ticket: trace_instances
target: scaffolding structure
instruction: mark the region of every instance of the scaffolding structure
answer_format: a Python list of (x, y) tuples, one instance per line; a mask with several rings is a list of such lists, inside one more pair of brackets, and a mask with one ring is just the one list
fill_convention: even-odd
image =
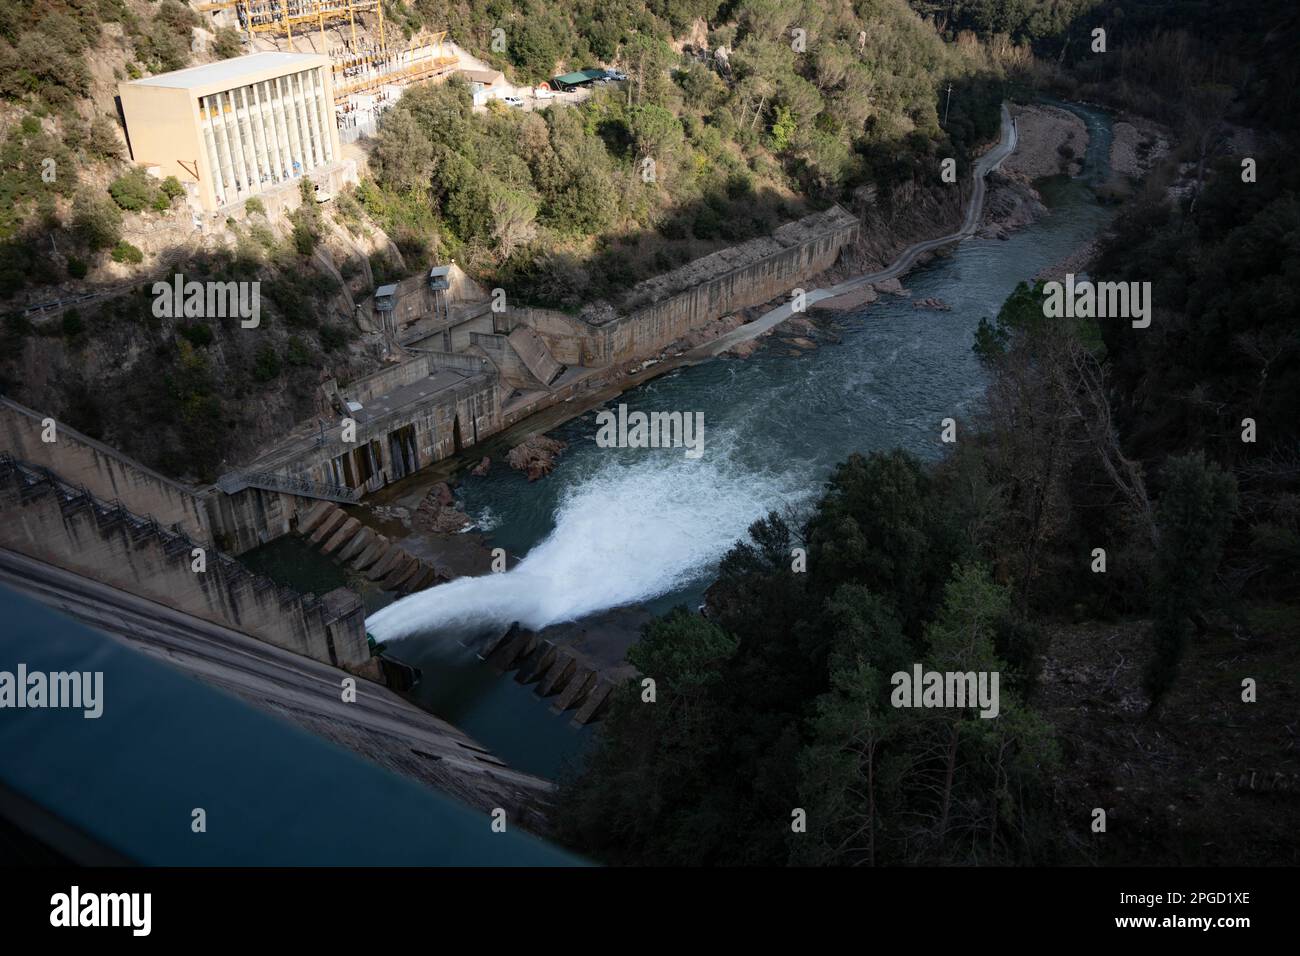
[[(320, 32), (319, 52), (326, 52), (331, 60), (333, 102), (337, 124), (344, 142), (375, 131), (379, 115), (401, 95), (397, 88), (440, 78), (454, 71), (459, 60), (446, 49), (447, 32), (421, 32), (408, 41), (400, 40), (390, 47), (386, 39), (382, 0), (211, 0), (195, 5), (199, 12), (233, 11), (240, 29), (246, 33), (251, 44), (257, 35), (284, 37), (292, 44), (295, 28), (300, 36), (314, 29)], [(377, 16), (378, 39), (357, 31), (357, 18), (362, 14)], [(346, 21), (350, 38), (332, 42), (326, 33), (327, 27), (339, 27)]]
[(401, 47), (364, 49), (356, 47), (335, 48), (329, 52), (332, 63), (334, 100), (337, 105), (353, 95), (372, 93), (387, 85), (403, 86), (436, 78), (451, 72), (458, 63), (457, 56), (448, 55), (444, 47), (447, 33), (443, 32), (419, 35)]
[(383, 5), (379, 0), (217, 0), (196, 5), (197, 11), (206, 12), (234, 8), (241, 29), (248, 33), (250, 39), (258, 33), (282, 35), (292, 42), (294, 29), (318, 29), (324, 44), (326, 23), (333, 25), (345, 20), (349, 23), (353, 44), (357, 45), (356, 16), (361, 13), (377, 13), (381, 49), (386, 47)]

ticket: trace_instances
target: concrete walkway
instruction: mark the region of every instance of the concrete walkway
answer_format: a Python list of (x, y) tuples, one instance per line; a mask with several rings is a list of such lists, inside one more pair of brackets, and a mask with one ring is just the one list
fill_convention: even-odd
[[(973, 173), (974, 187), (962, 227), (956, 232), (937, 238), (916, 243), (905, 249), (895, 261), (883, 270), (851, 279), (828, 288), (809, 291), (805, 297), (807, 305), (860, 289), (869, 284), (897, 277), (910, 269), (920, 255), (947, 244), (967, 238), (975, 233), (981, 217), (986, 190), (985, 177), (1013, 153), (1018, 142), (1018, 130), (1005, 103), (1001, 106), (1002, 134), (999, 144), (978, 159)], [(789, 302), (718, 338), (686, 353), (685, 359), (694, 361), (716, 356), (738, 344), (756, 338), (794, 315), (793, 302)]]

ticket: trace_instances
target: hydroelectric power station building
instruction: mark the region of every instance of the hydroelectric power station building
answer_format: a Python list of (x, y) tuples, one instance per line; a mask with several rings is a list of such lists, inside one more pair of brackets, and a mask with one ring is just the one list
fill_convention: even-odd
[(119, 95), (133, 159), (164, 176), (175, 175), (202, 209), (212, 212), (309, 175), (316, 180), (340, 164), (341, 156), (334, 112), (330, 58), (322, 54), (262, 52), (119, 84)]

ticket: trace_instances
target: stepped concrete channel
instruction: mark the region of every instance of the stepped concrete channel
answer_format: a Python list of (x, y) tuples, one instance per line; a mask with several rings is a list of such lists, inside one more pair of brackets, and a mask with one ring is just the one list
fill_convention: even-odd
[(382, 590), (405, 594), (413, 593), (449, 579), (446, 574), (365, 525), (332, 502), (322, 501), (310, 508), (297, 524), (297, 534), (322, 553), (374, 583)]
[(555, 715), (572, 711), (571, 724), (581, 727), (600, 718), (609, 705), (616, 690), (639, 672), (625, 660), (626, 650), (639, 637), (642, 626), (653, 616), (642, 609), (624, 607), (587, 620), (554, 625), (539, 632), (514, 625), (498, 637), (489, 640), (479, 654), (499, 675), (514, 670), (517, 683), (534, 685), (537, 696), (550, 701), (550, 709)]

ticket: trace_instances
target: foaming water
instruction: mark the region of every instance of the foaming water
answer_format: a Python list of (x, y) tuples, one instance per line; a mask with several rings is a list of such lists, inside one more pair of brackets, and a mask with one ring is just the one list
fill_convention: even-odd
[(460, 579), (407, 597), (375, 613), (366, 624), (378, 642), (388, 642), (418, 633), (458, 634), (516, 622), (534, 630), (601, 611), (644, 601), (678, 590), (698, 578), (758, 519), (772, 509), (800, 503), (811, 493), (807, 475), (796, 467), (779, 474), (740, 466), (744, 445), (734, 432), (706, 436), (703, 458), (687, 460), (680, 449), (622, 452), (563, 493), (556, 510), (554, 530), (507, 572)]

